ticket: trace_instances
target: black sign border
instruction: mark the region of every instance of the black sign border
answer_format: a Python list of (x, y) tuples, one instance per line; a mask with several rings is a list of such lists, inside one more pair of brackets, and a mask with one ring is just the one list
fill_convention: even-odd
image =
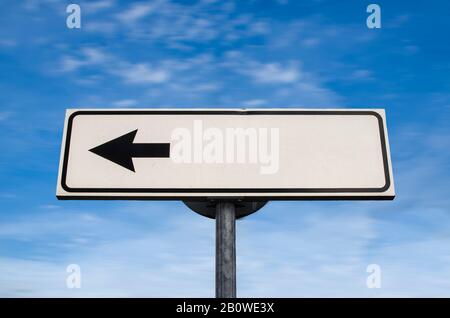
[[(339, 193), (382, 193), (390, 189), (391, 183), (386, 144), (385, 131), (382, 117), (376, 111), (366, 110), (287, 110), (198, 110), (191, 109), (187, 110), (180, 109), (174, 110), (156, 110), (79, 110), (71, 114), (67, 123), (61, 179), (61, 186), (67, 193), (98, 193), (121, 194), (116, 196), (91, 195), (87, 196), (77, 195), (66, 195), (56, 196), (60, 199), (160, 199), (168, 200), (173, 199), (189, 199), (200, 200), (205, 199), (197, 196), (182, 195), (188, 193), (235, 193), (250, 194), (242, 197), (246, 200), (255, 199), (303, 200), (301, 199), (316, 200), (332, 199), (337, 200), (370, 200), (383, 199), (388, 200), (393, 199), (394, 195), (378, 196), (367, 196), (361, 195), (349, 196), (335, 195)], [(385, 180), (385, 185), (379, 188), (258, 188), (254, 189), (250, 188), (217, 189), (209, 188), (198, 188), (194, 189), (176, 188), (167, 189), (143, 188), (70, 188), (66, 183), (66, 179), (73, 120), (76, 116), (85, 115), (152, 115), (159, 115), (370, 115), (376, 117), (379, 125)], [(275, 196), (271, 197), (269, 193), (315, 193), (322, 193), (328, 195), (320, 196)], [(145, 196), (144, 193), (179, 193), (181, 196), (173, 196), (169, 197)], [(136, 195), (130, 196), (125, 193), (142, 193), (142, 196)], [(257, 193), (268, 194), (267, 196), (250, 196)], [(208, 198), (215, 196), (211, 194)], [(219, 198), (223, 198), (222, 194)]]

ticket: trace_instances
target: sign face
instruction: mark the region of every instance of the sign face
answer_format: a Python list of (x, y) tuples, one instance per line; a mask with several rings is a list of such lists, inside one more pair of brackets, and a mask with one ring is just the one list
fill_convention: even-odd
[(96, 110), (67, 110), (56, 196), (60, 199), (198, 199), (228, 197), (259, 200), (288, 199), (394, 199), (394, 189), (384, 110), (376, 109), (263, 109), (242, 110), (238, 109), (164, 109)]

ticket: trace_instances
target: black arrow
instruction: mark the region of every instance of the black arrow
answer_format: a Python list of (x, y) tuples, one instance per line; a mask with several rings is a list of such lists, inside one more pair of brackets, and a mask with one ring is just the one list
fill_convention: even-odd
[(142, 143), (133, 143), (135, 137), (138, 130), (137, 129), (89, 150), (94, 153), (123, 167), (132, 171), (135, 172), (132, 158), (170, 158), (170, 143), (150, 143), (146, 144)]

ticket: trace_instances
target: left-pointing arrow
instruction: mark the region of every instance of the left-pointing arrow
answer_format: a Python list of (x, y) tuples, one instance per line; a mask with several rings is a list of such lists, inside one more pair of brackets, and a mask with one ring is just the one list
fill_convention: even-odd
[(137, 129), (133, 131), (98, 146), (89, 150), (92, 152), (125, 168), (135, 172), (132, 158), (170, 158), (170, 143), (133, 143), (135, 137), (138, 130)]

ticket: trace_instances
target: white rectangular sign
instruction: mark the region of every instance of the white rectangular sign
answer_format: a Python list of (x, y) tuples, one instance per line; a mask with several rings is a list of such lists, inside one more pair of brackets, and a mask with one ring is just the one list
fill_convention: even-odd
[(251, 199), (394, 199), (394, 189), (384, 110), (374, 109), (148, 109), (119, 110), (67, 110), (56, 197), (63, 199), (178, 199), (233, 197)]

